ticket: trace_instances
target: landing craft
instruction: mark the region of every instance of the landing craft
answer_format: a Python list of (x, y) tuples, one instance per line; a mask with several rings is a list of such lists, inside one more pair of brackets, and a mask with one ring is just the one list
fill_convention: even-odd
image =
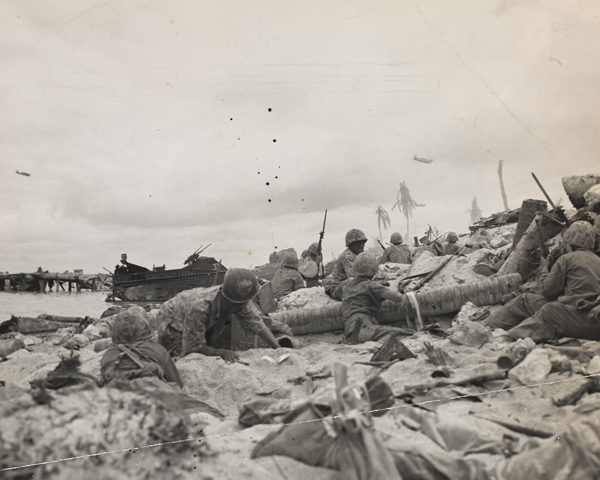
[(17, 174), (29, 177), (32, 176), (29, 173), (25, 172), (21, 172), (17, 170), (16, 172)]
[(413, 160), (423, 163), (427, 164), (431, 164), (433, 161), (433, 159), (420, 158), (415, 155), (414, 154)]

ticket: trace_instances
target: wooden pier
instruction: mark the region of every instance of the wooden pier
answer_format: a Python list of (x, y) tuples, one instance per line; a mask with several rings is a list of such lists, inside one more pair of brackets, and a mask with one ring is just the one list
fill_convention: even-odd
[(105, 285), (107, 280), (111, 280), (111, 276), (106, 274), (98, 274), (88, 275), (81, 273), (61, 273), (36, 272), (32, 273), (24, 273), (12, 274), (8, 273), (0, 274), (0, 291), (7, 291), (30, 292), (40, 292), (53, 291), (54, 286), (57, 292), (61, 291), (72, 292), (73, 286), (78, 293), (82, 290), (91, 290), (93, 291), (106, 289)]

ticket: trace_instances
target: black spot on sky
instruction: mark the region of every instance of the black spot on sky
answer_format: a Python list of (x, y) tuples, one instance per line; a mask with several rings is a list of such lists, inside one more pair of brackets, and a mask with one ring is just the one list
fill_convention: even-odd
[(277, 142), (276, 141), (276, 139), (273, 139), (273, 143)]
[(230, 118), (230, 121), (234, 120), (232, 119), (234, 118)]
[(271, 202), (271, 199), (268, 199), (268, 202)]
[(268, 111), (270, 112), (273, 110), (270, 108), (268, 108)]
[(275, 176), (275, 179), (278, 179), (278, 176)]
[(268, 182), (266, 182), (267, 187), (270, 183)]

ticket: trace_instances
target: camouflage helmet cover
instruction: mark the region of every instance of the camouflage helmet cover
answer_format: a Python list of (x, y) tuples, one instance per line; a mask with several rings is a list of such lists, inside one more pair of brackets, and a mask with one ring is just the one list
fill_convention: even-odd
[(254, 297), (258, 292), (260, 288), (258, 281), (255, 275), (247, 269), (239, 268), (232, 268), (227, 271), (224, 278), (222, 290), (222, 295), (231, 302), (236, 303), (245, 303)]
[(448, 232), (446, 239), (449, 242), (456, 242), (458, 241), (458, 237), (456, 233), (454, 232)]
[(297, 255), (293, 252), (288, 252), (284, 257), (282, 264), (283, 266), (296, 269), (298, 266), (299, 261)]
[(362, 241), (366, 242), (367, 241), (367, 237), (365, 235), (361, 230), (357, 229), (352, 229), (348, 231), (346, 235), (345, 240), (346, 247), (355, 242)]
[(152, 331), (149, 324), (147, 314), (143, 308), (139, 306), (134, 306), (123, 312), (116, 315), (113, 326), (113, 330), (112, 339), (114, 344), (120, 344), (146, 340), (152, 338)]
[(402, 244), (403, 240), (402, 236), (400, 233), (396, 232), (392, 234), (390, 238), (390, 243), (394, 245), (397, 245)]
[(568, 244), (582, 248), (587, 248), (591, 249), (594, 248), (595, 240), (595, 234), (594, 229), (590, 223), (583, 221), (577, 221), (571, 225), (565, 234), (565, 240)]
[(353, 264), (354, 275), (358, 276), (372, 277), (379, 271), (379, 266), (376, 258), (369, 254), (365, 252), (358, 254)]
[(317, 242), (313, 242), (308, 248), (307, 250), (309, 254), (316, 255), (318, 255), (318, 244)]

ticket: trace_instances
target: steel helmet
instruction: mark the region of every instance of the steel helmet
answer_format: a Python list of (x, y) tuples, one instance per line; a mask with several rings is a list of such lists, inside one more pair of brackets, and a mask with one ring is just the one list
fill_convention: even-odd
[(258, 281), (255, 275), (247, 269), (237, 268), (232, 268), (227, 271), (224, 278), (222, 289), (223, 296), (232, 303), (243, 303), (248, 301), (254, 297), (258, 292), (260, 288)]
[(458, 237), (456, 233), (454, 232), (448, 232), (448, 233), (446, 236), (446, 240), (449, 242), (456, 242), (458, 241)]
[(295, 269), (297, 269), (299, 261), (297, 256), (296, 253), (292, 252), (288, 252), (284, 257), (282, 264), (283, 266)]
[(400, 233), (396, 232), (392, 234), (390, 238), (390, 243), (394, 245), (397, 245), (402, 244), (403, 240), (403, 239)]
[(150, 339), (152, 336), (152, 331), (149, 324), (147, 314), (143, 308), (139, 306), (134, 306), (125, 311), (120, 313), (116, 316), (114, 321), (112, 339), (114, 344), (119, 344), (128, 343)]
[(379, 266), (377, 259), (371, 255), (365, 252), (358, 254), (353, 264), (353, 268), (355, 276), (373, 277), (377, 272), (378, 274)]
[(357, 229), (352, 229), (348, 231), (346, 235), (345, 240), (346, 247), (350, 246), (351, 243), (362, 241), (366, 242), (367, 241), (367, 237), (365, 235), (361, 230)]
[(318, 255), (318, 244), (316, 241), (309, 246), (307, 250), (308, 252), (309, 253), (313, 255)]
[(590, 249), (594, 248), (595, 240), (595, 234), (594, 229), (590, 223), (583, 221), (577, 221), (570, 226), (565, 234), (565, 240), (569, 245)]

